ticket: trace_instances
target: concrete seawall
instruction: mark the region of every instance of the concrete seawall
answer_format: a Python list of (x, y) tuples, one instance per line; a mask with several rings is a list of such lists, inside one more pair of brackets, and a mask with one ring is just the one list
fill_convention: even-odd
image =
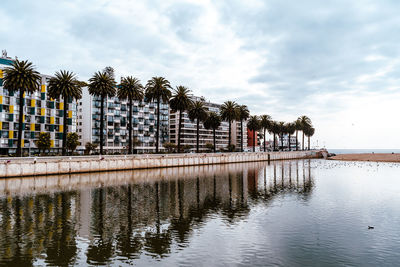
[(282, 160), (297, 159), (318, 158), (322, 157), (322, 152), (317, 149), (312, 151), (275, 152), (239, 153), (210, 153), (188, 154), (137, 155), (121, 156), (105, 156), (51, 157), (25, 158), (4, 158), (0, 159), (0, 178), (12, 177), (31, 176), (51, 175), (111, 171), (158, 168), (218, 164), (224, 164), (231, 163)]

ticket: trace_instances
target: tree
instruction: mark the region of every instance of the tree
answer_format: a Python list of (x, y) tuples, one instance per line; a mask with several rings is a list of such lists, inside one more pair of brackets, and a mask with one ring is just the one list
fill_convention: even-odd
[(169, 143), (164, 143), (163, 146), (166, 150), (167, 148), (168, 153), (172, 153), (176, 148), (177, 147), (176, 144), (172, 143), (171, 143), (167, 142)]
[(227, 101), (223, 103), (220, 109), (220, 113), (222, 120), (228, 121), (229, 125), (229, 132), (228, 147), (231, 147), (231, 123), (235, 120), (236, 120), (238, 116), (237, 111), (237, 103), (233, 101)]
[(39, 73), (35, 69), (32, 63), (27, 61), (20, 61), (17, 59), (12, 63), (11, 67), (7, 67), (4, 69), (3, 88), (8, 90), (10, 92), (19, 92), (19, 107), (18, 130), (17, 153), (16, 153), (18, 157), (22, 157), (22, 144), (24, 111), (24, 93), (33, 93), (38, 90), (39, 90), (41, 77)]
[(238, 115), (238, 119), (240, 120), (241, 134), (241, 152), (243, 152), (244, 151), (243, 146), (243, 121), (247, 120), (249, 118), (250, 114), (250, 113), (246, 105), (241, 105), (239, 106), (237, 111)]
[(70, 150), (70, 151), (72, 155), (74, 151), (79, 144), (79, 137), (77, 133), (73, 132), (74, 133), (68, 133), (66, 141), (67, 141), (66, 144), (67, 149)]
[(302, 128), (301, 122), (299, 117), (294, 123), (295, 124), (296, 134), (296, 151), (298, 151), (298, 131), (300, 130), (301, 132)]
[(144, 88), (139, 79), (135, 78), (131, 76), (127, 76), (129, 77), (123, 78), (117, 92), (117, 95), (120, 100), (128, 100), (129, 111), (128, 120), (128, 130), (129, 134), (128, 145), (128, 154), (133, 154), (132, 133), (132, 113), (133, 101), (142, 101), (144, 97)]
[(283, 137), (284, 133), (288, 132), (286, 131), (285, 122), (281, 122), (283, 121), (279, 122), (278, 123), (278, 130), (279, 128), (278, 136), (280, 136), (281, 142), (281, 148), (283, 151)]
[(291, 135), (293, 135), (296, 129), (296, 127), (295, 123), (291, 122), (287, 123), (286, 123), (285, 127), (288, 134), (288, 146), (290, 152), (291, 150)]
[(50, 148), (51, 144), (51, 140), (50, 133), (46, 132), (41, 132), (37, 141), (36, 142), (37, 148), (38, 146), (39, 153), (40, 155), (41, 151), (45, 152), (45, 150)]
[(156, 153), (160, 152), (159, 151), (159, 141), (160, 121), (160, 107), (161, 101), (164, 103), (168, 103), (169, 100), (171, 96), (171, 92), (170, 89), (173, 89), (172, 88), (169, 81), (162, 77), (151, 77), (153, 78), (147, 81), (146, 88), (145, 97), (150, 101), (157, 101), (157, 120), (156, 143)]
[(196, 153), (199, 153), (199, 138), (200, 134), (199, 132), (200, 126), (200, 122), (204, 122), (207, 118), (208, 114), (204, 105), (204, 102), (202, 101), (196, 101), (190, 106), (188, 114), (191, 121), (192, 119), (192, 121), (196, 120), (197, 125), (196, 144)]
[(66, 148), (68, 127), (67, 123), (68, 113), (68, 103), (70, 99), (80, 99), (82, 95), (81, 83), (77, 81), (74, 72), (65, 71), (61, 70), (60, 72), (56, 72), (54, 77), (51, 78), (48, 85), (48, 93), (49, 97), (56, 99), (62, 98), (64, 102), (63, 123), (63, 136), (62, 151), (62, 155), (66, 155)]
[(211, 143), (206, 143), (205, 145), (206, 149), (210, 152), (214, 150), (214, 145)]
[(189, 96), (190, 90), (187, 88), (183, 86), (177, 86), (170, 101), (170, 107), (173, 113), (178, 112), (179, 112), (178, 134), (178, 153), (182, 152), (181, 151), (181, 136), (182, 118), (183, 112), (184, 112), (189, 109), (193, 102), (192, 101)]
[(315, 130), (312, 126), (308, 126), (310, 127), (306, 127), (304, 130), (304, 134), (308, 137), (308, 150), (310, 150), (310, 137), (314, 135), (315, 131)]
[(302, 142), (302, 149), (305, 150), (304, 147), (304, 138), (305, 134), (304, 131), (307, 127), (311, 127), (312, 123), (311, 124), (311, 119), (308, 117), (304, 115), (302, 116), (301, 116), (297, 119), (300, 121), (301, 129), (303, 133)]
[(218, 114), (214, 112), (210, 112), (207, 117), (207, 118), (204, 122), (204, 127), (207, 129), (212, 129), (213, 131), (213, 142), (214, 154), (216, 151), (216, 130), (220, 127), (221, 123), (221, 118)]
[(271, 123), (272, 119), (270, 115), (261, 115), (260, 118), (260, 128), (262, 128), (264, 133), (264, 152), (266, 152), (266, 131), (270, 129), (271, 125)]
[(260, 126), (260, 122), (258, 116), (250, 116), (249, 120), (247, 124), (248, 129), (252, 131), (253, 133), (253, 152), (255, 152), (256, 140), (257, 136), (256, 135), (256, 131), (259, 130)]
[(95, 96), (100, 97), (101, 104), (100, 111), (100, 154), (103, 155), (104, 135), (104, 101), (109, 97), (113, 97), (116, 92), (115, 86), (116, 88), (116, 83), (113, 77), (112, 77), (104, 71), (102, 72), (96, 72), (89, 80), (88, 90), (91, 95)]
[(89, 142), (88, 141), (85, 145), (85, 154), (90, 155), (91, 151), (94, 151), (97, 147), (97, 145), (93, 143)]
[(273, 121), (272, 120), (270, 127), (270, 131), (273, 135), (273, 150), (276, 151), (276, 134), (279, 134), (280, 132), (280, 127), (278, 123), (279, 122)]

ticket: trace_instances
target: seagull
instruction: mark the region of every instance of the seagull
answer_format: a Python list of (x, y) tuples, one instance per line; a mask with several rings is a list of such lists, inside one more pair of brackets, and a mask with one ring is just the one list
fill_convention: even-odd
[(368, 229), (374, 229), (374, 227), (372, 226), (368, 226)]

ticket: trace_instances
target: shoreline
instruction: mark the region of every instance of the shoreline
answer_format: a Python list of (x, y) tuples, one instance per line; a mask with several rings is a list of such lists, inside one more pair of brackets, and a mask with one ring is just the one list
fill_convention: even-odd
[(358, 161), (379, 162), (387, 162), (400, 163), (400, 153), (360, 153), (358, 154), (340, 154), (329, 158), (329, 160), (354, 161)]

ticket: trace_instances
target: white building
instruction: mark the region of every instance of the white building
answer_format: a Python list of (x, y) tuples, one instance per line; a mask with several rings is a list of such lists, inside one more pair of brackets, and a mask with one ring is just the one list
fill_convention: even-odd
[[(120, 101), (117, 97), (107, 98), (104, 107), (104, 145), (103, 149), (108, 153), (125, 153), (128, 145), (128, 106), (127, 101)], [(132, 134), (132, 138), (136, 138), (138, 144), (133, 148), (138, 153), (142, 153), (155, 152), (156, 146), (155, 138), (156, 134), (157, 119), (156, 114), (156, 104), (143, 101), (134, 101), (133, 106), (132, 125), (133, 129)], [(87, 88), (83, 88), (82, 97), (79, 101), (77, 111), (78, 124), (77, 129), (81, 144), (77, 149), (83, 151), (86, 143), (90, 142), (97, 144), (99, 150), (100, 136), (100, 97), (95, 97), (90, 95)], [(159, 146), (162, 150), (162, 143), (169, 141), (168, 128), (168, 104), (160, 104), (160, 127)]]

